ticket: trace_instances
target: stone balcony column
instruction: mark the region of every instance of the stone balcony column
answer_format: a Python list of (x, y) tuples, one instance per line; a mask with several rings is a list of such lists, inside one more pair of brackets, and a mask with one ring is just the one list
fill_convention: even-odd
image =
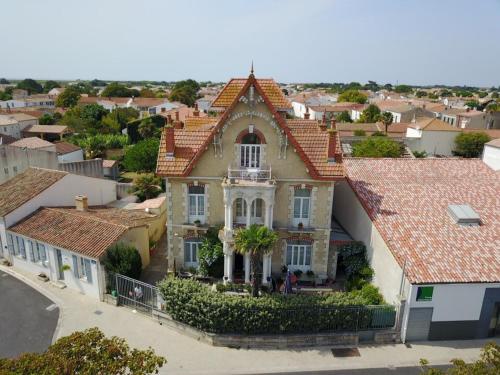
[(224, 283), (231, 282), (233, 281), (234, 255), (234, 253), (230, 246), (227, 242), (223, 242), (224, 264)]
[(265, 211), (265, 226), (270, 229), (272, 230), (273, 218), (273, 205), (269, 203), (266, 200)]
[(271, 254), (267, 254), (263, 256), (262, 279), (262, 283), (263, 285), (267, 285), (269, 283), (268, 278), (269, 276), (270, 278), (271, 258)]
[(251, 208), (252, 204), (251, 203), (249, 204), (247, 200), (244, 200), (246, 208), (246, 227), (249, 228), (251, 224)]

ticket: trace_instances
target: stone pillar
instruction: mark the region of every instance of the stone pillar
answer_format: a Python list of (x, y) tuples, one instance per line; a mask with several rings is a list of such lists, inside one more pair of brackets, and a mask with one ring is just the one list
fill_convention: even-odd
[(250, 271), (251, 265), (250, 260), (250, 256), (249, 254), (245, 254), (244, 257), (245, 279), (245, 283), (250, 283)]
[(273, 224), (273, 205), (266, 202), (265, 215), (265, 226), (270, 229), (272, 230)]
[(226, 227), (230, 230), (234, 229), (233, 228), (233, 207), (232, 203), (230, 203), (227, 205), (228, 215), (228, 221)]
[(271, 255), (269, 254), (267, 254), (263, 256), (262, 279), (262, 283), (263, 285), (267, 285), (269, 283), (268, 278), (270, 275)]
[(224, 283), (231, 282), (233, 281), (234, 255), (233, 252), (228, 243), (224, 241), (223, 245), (224, 259)]
[(249, 204), (246, 200), (244, 200), (246, 208), (246, 227), (249, 228), (251, 224), (251, 206), (253, 205)]

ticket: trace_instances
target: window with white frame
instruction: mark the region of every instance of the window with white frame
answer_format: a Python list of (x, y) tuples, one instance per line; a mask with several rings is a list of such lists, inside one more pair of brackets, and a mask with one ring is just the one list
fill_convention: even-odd
[(188, 189), (189, 218), (189, 223), (194, 223), (195, 221), (199, 221), (204, 224), (205, 218), (205, 187), (202, 185), (194, 186), (196, 185), (191, 185)]
[(19, 257), (25, 259), (26, 259), (26, 251), (24, 238), (20, 237), (21, 236), (16, 236), (15, 239), (15, 249), (16, 249), (14, 254)]
[(30, 247), (30, 252), (31, 260), (36, 263), (40, 263), (45, 266), (48, 264), (46, 249), (44, 244), (37, 242), (29, 241)]
[(16, 250), (14, 244), (14, 236), (8, 233), (7, 236), (7, 241), (8, 253), (12, 255), (14, 255), (16, 254)]
[(236, 223), (246, 223), (246, 203), (244, 199), (242, 198), (237, 198), (235, 202), (235, 219)]
[(201, 244), (201, 240), (199, 239), (186, 239), (184, 242), (184, 263), (185, 267), (197, 267), (198, 265), (198, 250)]
[[(251, 224), (263, 224), (263, 200), (258, 198), (252, 201), (250, 212)], [(237, 198), (235, 202), (235, 219), (236, 223), (246, 223), (246, 218), (247, 212), (246, 203), (243, 198)]]
[(261, 146), (261, 141), (259, 137), (254, 133), (247, 133), (242, 139), (240, 147), (240, 166), (243, 168), (260, 168)]
[(311, 269), (312, 244), (308, 242), (306, 243), (299, 241), (288, 241), (287, 244), (286, 261), (286, 265), (292, 270), (300, 269), (305, 272)]
[(91, 260), (80, 256), (72, 255), (73, 263), (73, 273), (75, 277), (82, 280), (92, 284), (93, 281), (92, 274)]
[(294, 189), (294, 202), (293, 221), (293, 225), (298, 226), (301, 222), (305, 226), (309, 226), (310, 214), (311, 189)]

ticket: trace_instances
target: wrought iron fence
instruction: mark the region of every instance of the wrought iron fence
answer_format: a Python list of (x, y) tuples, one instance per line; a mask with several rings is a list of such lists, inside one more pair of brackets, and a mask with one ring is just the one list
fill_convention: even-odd
[(124, 306), (133, 308), (144, 313), (150, 313), (163, 310), (165, 303), (157, 287), (126, 276), (114, 273), (107, 273), (107, 287), (111, 292), (115, 291), (118, 300), (118, 304)]

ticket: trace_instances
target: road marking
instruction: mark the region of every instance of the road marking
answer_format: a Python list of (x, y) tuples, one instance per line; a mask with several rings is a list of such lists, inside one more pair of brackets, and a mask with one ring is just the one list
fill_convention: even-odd
[(57, 305), (56, 304), (52, 304), (47, 307), (46, 308), (47, 311), (52, 311), (57, 308)]

